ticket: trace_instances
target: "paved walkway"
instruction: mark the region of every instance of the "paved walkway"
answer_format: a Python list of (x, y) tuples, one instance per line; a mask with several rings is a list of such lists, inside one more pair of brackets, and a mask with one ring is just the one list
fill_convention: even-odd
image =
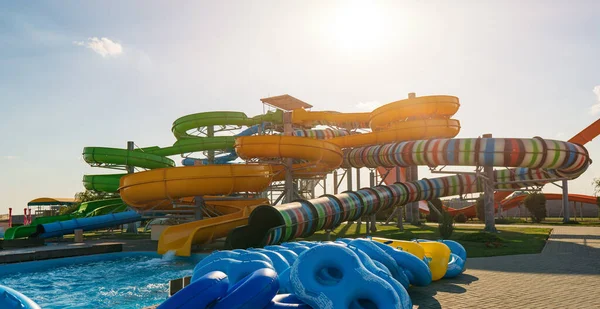
[(468, 259), (465, 273), (454, 279), (435, 282), (426, 288), (411, 287), (409, 291), (415, 308), (586, 308), (600, 308), (600, 299), (596, 296), (600, 288), (600, 227), (544, 226), (554, 229), (542, 253), (529, 255), (518, 255)]

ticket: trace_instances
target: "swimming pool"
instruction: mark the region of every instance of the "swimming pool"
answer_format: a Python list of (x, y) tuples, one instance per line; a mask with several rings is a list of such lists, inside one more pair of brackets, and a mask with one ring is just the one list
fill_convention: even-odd
[(0, 284), (10, 287), (26, 295), (45, 309), (108, 308), (136, 309), (163, 302), (168, 297), (168, 284), (169, 280), (191, 275), (194, 267), (205, 255), (195, 255), (189, 258), (181, 258), (170, 255), (161, 256), (152, 252), (127, 252), (125, 253), (115, 253), (4, 265), (0, 265)]

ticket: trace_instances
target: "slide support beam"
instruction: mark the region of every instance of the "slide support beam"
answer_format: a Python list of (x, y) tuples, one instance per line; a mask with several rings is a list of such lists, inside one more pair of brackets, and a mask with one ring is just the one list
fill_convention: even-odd
[(566, 223), (570, 221), (570, 211), (569, 207), (568, 188), (568, 182), (565, 178), (565, 180), (562, 180), (562, 197), (563, 217), (563, 223)]
[[(483, 167), (485, 177), (484, 182), (485, 185), (484, 190), (484, 203), (485, 225), (485, 231), (494, 233), (497, 232), (495, 225), (494, 195), (494, 171), (492, 165), (487, 165)], [(492, 134), (484, 134), (482, 138), (492, 138)]]

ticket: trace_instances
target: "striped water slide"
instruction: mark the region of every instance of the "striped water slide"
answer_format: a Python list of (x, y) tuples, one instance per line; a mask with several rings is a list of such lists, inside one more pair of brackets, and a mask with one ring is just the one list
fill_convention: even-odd
[[(574, 179), (583, 173), (591, 162), (587, 150), (581, 145), (536, 137), (531, 139), (513, 138), (435, 139), (411, 141), (355, 148), (345, 153), (343, 167), (386, 167), (420, 165), (435, 166), (439, 165), (480, 166), (490, 165), (516, 168), (494, 171), (494, 181), (502, 183), (497, 187), (501, 189), (515, 189), (535, 183), (541, 185), (547, 183), (550, 179), (563, 178)], [(484, 185), (475, 175), (456, 175), (451, 176), (400, 183), (357, 190), (334, 195), (324, 195), (316, 199), (306, 200), (275, 206), (258, 206), (249, 217), (249, 225), (235, 230), (228, 236), (228, 245), (238, 248), (272, 244), (310, 236), (315, 232), (322, 229), (331, 229), (346, 221), (353, 221), (365, 215), (370, 215), (397, 205), (401, 205), (411, 202), (483, 191)], [(245, 237), (249, 233), (254, 233), (253, 237)]]

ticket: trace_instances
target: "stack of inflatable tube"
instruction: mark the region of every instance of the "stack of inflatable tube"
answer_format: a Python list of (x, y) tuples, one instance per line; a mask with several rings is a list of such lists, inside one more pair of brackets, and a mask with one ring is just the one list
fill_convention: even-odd
[(41, 307), (34, 302), (29, 298), (21, 293), (11, 288), (1, 285), (0, 286), (0, 308), (5, 309), (41, 309)]
[(270, 309), (285, 308), (329, 308), (336, 309), (359, 308), (412, 308), (412, 303), (407, 291), (410, 285), (421, 286), (429, 285), (432, 281), (456, 276), (463, 272), (467, 253), (460, 244), (452, 241), (400, 241), (381, 238), (369, 239), (351, 239), (343, 238), (332, 242), (316, 242), (302, 241), (245, 250), (215, 251), (196, 265), (190, 284), (165, 301), (159, 308), (208, 308), (212, 309), (229, 308), (266, 308)]

